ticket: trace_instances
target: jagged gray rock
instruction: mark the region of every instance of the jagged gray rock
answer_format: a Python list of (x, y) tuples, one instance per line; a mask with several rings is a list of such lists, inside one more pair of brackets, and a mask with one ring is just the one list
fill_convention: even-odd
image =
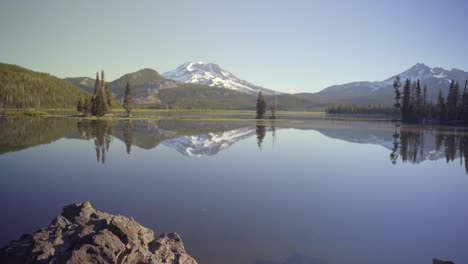
[(141, 225), (132, 218), (101, 212), (93, 208), (89, 202), (71, 204), (63, 208), (63, 212), (55, 218), (48, 227), (42, 228), (33, 234), (24, 235), (0, 250), (0, 263), (116, 263), (144, 263), (193, 264), (197, 263), (186, 251), (179, 235), (175, 233), (165, 233), (154, 239), (153, 231)]

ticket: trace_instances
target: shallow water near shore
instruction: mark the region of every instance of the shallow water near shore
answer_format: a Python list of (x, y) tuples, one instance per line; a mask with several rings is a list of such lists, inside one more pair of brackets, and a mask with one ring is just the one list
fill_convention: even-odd
[(47, 224), (69, 203), (88, 200), (99, 210), (133, 217), (143, 225), (153, 229), (155, 233), (179, 232), (189, 253), (200, 263), (306, 264), (365, 263), (431, 263), (433, 257), (452, 260), (456, 263), (468, 263), (468, 253), (465, 248), (468, 238), (468, 181), (466, 161), (468, 154), (468, 131), (454, 127), (436, 127), (398, 126), (390, 122), (358, 120), (330, 120), (325, 118), (281, 121), (164, 119), (140, 120), (82, 120), (74, 118), (21, 118), (0, 119), (0, 209), (3, 213), (0, 219), (0, 247), (24, 233), (30, 233)]

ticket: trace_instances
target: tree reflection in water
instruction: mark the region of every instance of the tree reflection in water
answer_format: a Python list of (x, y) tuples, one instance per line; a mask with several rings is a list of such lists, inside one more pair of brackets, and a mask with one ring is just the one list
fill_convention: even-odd
[(265, 136), (266, 131), (266, 127), (263, 123), (259, 121), (258, 123), (257, 121), (256, 128), (257, 144), (260, 150), (263, 142), (263, 140)]
[(95, 144), (96, 156), (97, 161), (100, 161), (104, 164), (106, 160), (106, 154), (109, 150), (112, 139), (112, 134), (113, 126), (112, 121), (108, 120), (80, 120), (77, 124), (78, 130), (82, 137), (88, 139), (88, 140), (93, 139)]
[(444, 157), (447, 163), (455, 161), (458, 158), (460, 158), (460, 164), (464, 163), (465, 170), (468, 174), (468, 132), (457, 128), (445, 128), (441, 127), (431, 128), (425, 128), (395, 125), (395, 131), (393, 137), (394, 138), (392, 152), (390, 155), (391, 163), (396, 164), (400, 155), (402, 163), (409, 162), (415, 164), (427, 159), (432, 160), (436, 160)]

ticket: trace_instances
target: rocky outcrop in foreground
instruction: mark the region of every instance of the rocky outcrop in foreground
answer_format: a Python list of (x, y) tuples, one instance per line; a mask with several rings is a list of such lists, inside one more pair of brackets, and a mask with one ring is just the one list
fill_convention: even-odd
[(24, 235), (0, 250), (0, 263), (138, 263), (196, 264), (197, 263), (186, 251), (179, 235), (172, 233), (165, 233), (154, 239), (154, 235), (152, 230), (142, 226), (133, 219), (118, 215), (111, 215), (94, 209), (89, 202), (72, 204), (63, 208), (63, 212), (55, 218), (49, 226), (41, 229), (31, 235)]

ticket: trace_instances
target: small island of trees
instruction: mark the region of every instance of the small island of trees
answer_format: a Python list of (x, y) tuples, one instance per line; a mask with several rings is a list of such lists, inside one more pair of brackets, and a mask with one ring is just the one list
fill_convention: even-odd
[(112, 103), (113, 100), (108, 83), (106, 83), (104, 71), (102, 69), (101, 74), (101, 79), (99, 79), (99, 74), (96, 72), (95, 88), (93, 96), (82, 101), (82, 98), (80, 98), (77, 104), (77, 111), (81, 113), (84, 116), (103, 116), (107, 115), (111, 113)]
[[(103, 69), (101, 72), (101, 80), (98, 75), (100, 74), (96, 73), (96, 77), (94, 94), (89, 98), (85, 98), (84, 101), (80, 98), (77, 103), (77, 111), (81, 113), (84, 117), (91, 116), (95, 116), (100, 117), (112, 114), (111, 113), (114, 99), (112, 94), (110, 90), (109, 84), (105, 80), (105, 75)], [(130, 82), (128, 81), (126, 85), (125, 96), (123, 100), (123, 107), (126, 111), (128, 117), (131, 117), (132, 105), (133, 102)]]

